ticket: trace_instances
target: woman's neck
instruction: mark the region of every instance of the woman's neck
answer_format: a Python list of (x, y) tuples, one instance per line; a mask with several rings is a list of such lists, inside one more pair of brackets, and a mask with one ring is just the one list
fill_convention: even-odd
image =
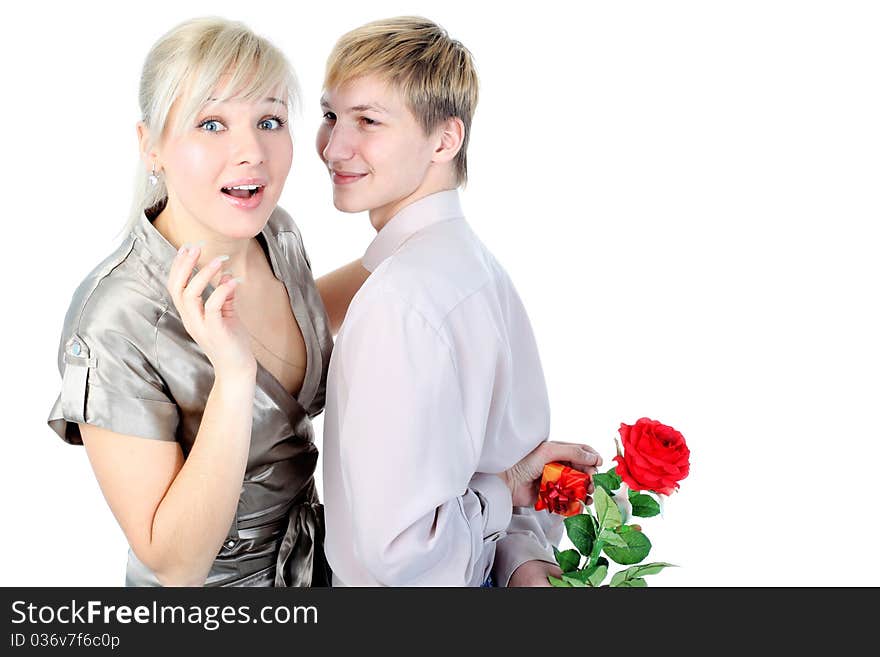
[(252, 245), (253, 238), (230, 238), (212, 231), (183, 212), (174, 210), (169, 203), (152, 222), (154, 226), (177, 250), (183, 245), (197, 245), (202, 249), (196, 266), (201, 269), (217, 256), (227, 256), (230, 258), (221, 266), (221, 271), (232, 271), (235, 276), (247, 277), (249, 266), (254, 253)]

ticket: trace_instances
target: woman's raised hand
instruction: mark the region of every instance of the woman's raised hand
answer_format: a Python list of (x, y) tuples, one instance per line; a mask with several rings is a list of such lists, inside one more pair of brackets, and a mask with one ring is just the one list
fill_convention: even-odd
[(200, 247), (183, 245), (172, 263), (167, 285), (169, 292), (186, 329), (190, 335), (202, 349), (214, 367), (215, 375), (227, 375), (234, 376), (254, 372), (256, 368), (256, 361), (251, 348), (250, 337), (235, 310), (235, 290), (239, 281), (227, 274), (223, 274), (217, 286), (205, 302), (201, 297), (207, 285), (219, 272), (225, 259), (221, 256), (214, 259), (194, 275), (192, 273), (201, 252)]

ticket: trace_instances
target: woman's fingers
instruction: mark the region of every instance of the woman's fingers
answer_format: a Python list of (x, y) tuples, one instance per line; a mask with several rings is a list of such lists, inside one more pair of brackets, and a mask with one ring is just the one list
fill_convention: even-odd
[(201, 249), (197, 246), (191, 247), (181, 247), (173, 262), (169, 275), (167, 286), (177, 309), (191, 334), (199, 333), (198, 322), (204, 318), (202, 299), (203, 292), (211, 280), (218, 272), (223, 262), (227, 261), (229, 256), (218, 256), (208, 263), (205, 267), (193, 274), (195, 266), (201, 253)]
[[(236, 279), (236, 283), (231, 293), (227, 296), (225, 301), (221, 307), (221, 316), (225, 318), (231, 317), (235, 315), (235, 301), (237, 286), (244, 280), (240, 277)], [(221, 276), (218, 286), (226, 283), (233, 278), (233, 274), (230, 272), (224, 272)]]
[(202, 295), (209, 282), (217, 273), (220, 269), (223, 263), (230, 258), (227, 256), (218, 256), (213, 259), (203, 268), (196, 273), (185, 287), (182, 294), (182, 298), (185, 305), (189, 305), (192, 312), (201, 306)]
[(239, 280), (228, 275), (224, 274), (221, 281), (209, 297), (205, 303), (204, 310), (205, 321), (209, 323), (217, 322), (221, 322), (223, 318), (234, 314), (234, 293)]
[(180, 305), (182, 293), (188, 282), (200, 252), (200, 247), (190, 247), (182, 246), (178, 252), (172, 263), (168, 280), (166, 285), (176, 305)]

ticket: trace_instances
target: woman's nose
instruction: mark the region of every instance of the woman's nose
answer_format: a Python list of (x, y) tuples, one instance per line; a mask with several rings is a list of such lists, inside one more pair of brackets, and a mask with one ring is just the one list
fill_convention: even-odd
[(236, 164), (258, 164), (263, 162), (265, 158), (265, 149), (257, 130), (240, 130), (234, 137), (233, 158)]

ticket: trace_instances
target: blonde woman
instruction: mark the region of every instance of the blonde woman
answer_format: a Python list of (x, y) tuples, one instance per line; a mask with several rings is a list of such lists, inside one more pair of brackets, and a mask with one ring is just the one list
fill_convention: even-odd
[(294, 75), (281, 52), (241, 24), (219, 19), (196, 19), (180, 25), (159, 39), (146, 58), (140, 85), (141, 119), (137, 127), (143, 169), (126, 238), (77, 288), (65, 319), (58, 357), (63, 387), (47, 422), (67, 443), (84, 445), (103, 493), (130, 545), (125, 584), (135, 586), (166, 585), (306, 586), (327, 584), (329, 575), (323, 552), (323, 516), (312, 479), (318, 456), (310, 419), (322, 410), (333, 332), (367, 273), (357, 261), (315, 282), (295, 222), (276, 205), (291, 165), (292, 141), (286, 122), (297, 92)]

